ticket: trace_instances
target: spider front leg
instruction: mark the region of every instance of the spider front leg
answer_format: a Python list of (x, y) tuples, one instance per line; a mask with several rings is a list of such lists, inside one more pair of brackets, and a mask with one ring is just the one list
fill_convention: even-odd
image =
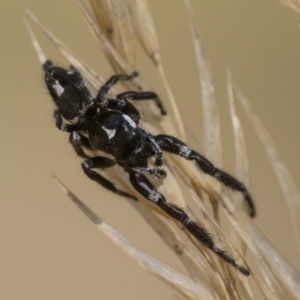
[(118, 110), (128, 116), (138, 125), (139, 121), (141, 117), (139, 112), (135, 107), (134, 105), (129, 102), (127, 102), (125, 106), (120, 107), (115, 99), (106, 99), (108, 100), (108, 104), (107, 108), (111, 109), (112, 110)]
[(75, 151), (77, 155), (83, 158), (90, 159), (88, 158), (92, 158), (84, 152), (84, 149), (93, 150), (93, 148), (88, 138), (82, 135), (77, 131), (72, 131), (69, 137), (69, 140)]
[(83, 158), (91, 158), (87, 155), (86, 155), (83, 149), (84, 148), (91, 150), (92, 148), (89, 139), (82, 135), (77, 131), (77, 125), (71, 125), (64, 122), (60, 114), (59, 110), (56, 110), (54, 113), (57, 128), (63, 131), (68, 132), (70, 133), (69, 140), (69, 141), (73, 147), (77, 155)]
[(143, 196), (148, 200), (155, 204), (160, 208), (168, 215), (172, 218), (181, 223), (188, 232), (189, 232), (198, 240), (208, 248), (227, 262), (233, 266), (245, 275), (250, 275), (249, 271), (241, 266), (237, 264), (235, 260), (226, 254), (226, 252), (216, 247), (212, 239), (205, 229), (199, 225), (188, 216), (184, 210), (172, 204), (167, 202), (164, 196), (158, 191), (154, 187), (146, 177), (140, 174), (131, 171), (130, 176), (130, 181), (134, 188)]
[(152, 135), (148, 134), (146, 135), (145, 136), (145, 140), (149, 142), (151, 146), (153, 151), (155, 152), (156, 156), (155, 165), (160, 166), (162, 166), (164, 161), (163, 156), (162, 150), (160, 146), (159, 146), (157, 142)]
[(179, 140), (171, 136), (165, 135), (159, 135), (155, 137), (155, 139), (162, 150), (175, 154), (179, 155), (188, 160), (194, 160), (199, 168), (205, 173), (217, 179), (217, 180), (233, 190), (241, 192), (243, 194), (244, 198), (248, 205), (249, 209), (249, 213), (252, 218), (255, 217), (256, 213), (255, 205), (251, 196), (244, 184), (231, 175), (216, 167), (207, 159), (195, 151), (190, 148), (185, 144)]
[(130, 75), (114, 75), (109, 78), (100, 89), (96, 97), (96, 101), (97, 105), (101, 108), (106, 108), (108, 104), (108, 100), (106, 97), (106, 96), (108, 92), (112, 87), (114, 85), (119, 81), (121, 80), (124, 81), (130, 80), (135, 77), (138, 76), (138, 72), (134, 72)]
[(80, 73), (79, 72), (75, 67), (71, 66), (71, 68), (73, 72), (70, 76), (72, 80), (73, 84), (74, 87), (76, 88), (80, 95), (82, 100), (85, 107), (82, 109), (85, 109), (93, 105), (93, 99), (83, 80)]
[(98, 173), (92, 170), (93, 169), (103, 169), (111, 167), (115, 165), (115, 161), (105, 157), (99, 156), (91, 158), (90, 158), (86, 160), (82, 163), (82, 168), (85, 174), (92, 180), (96, 182), (108, 190), (114, 193), (124, 197), (130, 198), (134, 200), (138, 200), (132, 195), (128, 194), (128, 193), (118, 189), (114, 184), (114, 183), (104, 177)]
[(162, 179), (166, 178), (167, 174), (164, 170), (158, 169), (145, 168), (139, 167), (133, 167), (130, 169), (139, 174), (148, 174), (153, 175), (160, 179)]
[(117, 102), (119, 107), (125, 106), (127, 102), (127, 100), (154, 100), (159, 108), (162, 115), (166, 115), (167, 113), (163, 105), (161, 100), (158, 95), (154, 92), (149, 91), (147, 92), (140, 92), (132, 91), (128, 91), (117, 95)]
[(77, 125), (73, 125), (65, 123), (62, 118), (61, 114), (59, 110), (55, 110), (54, 113), (55, 122), (56, 126), (59, 130), (67, 132), (71, 132), (75, 130), (77, 130)]

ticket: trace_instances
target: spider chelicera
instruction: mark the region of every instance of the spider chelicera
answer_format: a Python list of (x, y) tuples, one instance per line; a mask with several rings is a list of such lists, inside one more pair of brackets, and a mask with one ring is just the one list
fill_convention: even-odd
[[(136, 191), (149, 201), (155, 204), (168, 215), (182, 224), (186, 230), (207, 247), (227, 262), (246, 275), (250, 274), (248, 270), (239, 265), (224, 251), (216, 247), (212, 239), (205, 229), (190, 218), (184, 210), (166, 200), (164, 196), (154, 187), (144, 174), (150, 174), (162, 179), (168, 175), (161, 168), (148, 168), (148, 158), (155, 156), (155, 165), (159, 167), (163, 166), (163, 151), (169, 152), (195, 162), (198, 167), (205, 173), (215, 178), (220, 182), (230, 188), (243, 194), (249, 208), (250, 217), (255, 217), (255, 208), (252, 198), (243, 183), (227, 173), (217, 168), (208, 160), (175, 137), (164, 134), (160, 134), (155, 136), (145, 131), (139, 127), (140, 113), (128, 100), (154, 100), (162, 115), (167, 115), (159, 96), (152, 91), (144, 92), (128, 91), (117, 95), (115, 99), (107, 98), (108, 90), (119, 81), (130, 80), (138, 75), (136, 71), (129, 75), (114, 75), (101, 87), (96, 97), (92, 97), (83, 80), (78, 70), (71, 66), (69, 70), (54, 65), (49, 59), (43, 65), (47, 87), (57, 107), (54, 113), (56, 125), (59, 129), (70, 133), (69, 141), (78, 155), (85, 159), (82, 165), (83, 172), (91, 179), (110, 191), (121, 196), (137, 200), (135, 196), (117, 188), (115, 184), (94, 170), (110, 168), (117, 164), (128, 173), (130, 182)], [(102, 156), (88, 156), (84, 150), (100, 150), (111, 155), (112, 159)]]

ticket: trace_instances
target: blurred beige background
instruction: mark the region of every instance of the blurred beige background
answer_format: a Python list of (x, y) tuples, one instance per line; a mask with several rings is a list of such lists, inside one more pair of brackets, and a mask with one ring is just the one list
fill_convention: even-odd
[[(19, 299), (175, 299), (170, 289), (142, 270), (96, 229), (62, 193), (52, 179), (51, 172), (57, 176), (111, 225), (144, 250), (158, 259), (183, 272), (183, 268), (176, 258), (127, 204), (121, 199), (107, 193), (85, 178), (80, 169), (80, 160), (76, 157), (67, 141), (67, 136), (55, 128), (52, 115), (54, 106), (48, 95), (43, 82), (43, 73), (32, 47), (23, 20), (25, 7), (32, 9), (39, 19), (77, 54), (104, 77), (108, 78), (112, 72), (72, 1), (18, 0), (1, 0), (0, 5), (0, 43), (1, 65), (0, 71), (1, 115), (1, 164), (0, 263), (0, 300)], [(227, 100), (225, 67), (229, 66), (235, 80), (248, 98), (274, 140), (283, 158), (300, 186), (299, 134), (300, 112), (299, 94), (300, 46), (297, 14), (274, 1), (249, 0), (245, 1), (229, 0), (191, 1), (199, 23), (213, 67), (221, 116), (224, 154), (222, 167), (234, 173), (234, 152)], [(165, 69), (176, 97), (184, 121), (200, 141), (202, 136), (201, 109), (198, 81), (193, 48), (183, 2), (171, 0), (149, 0), (159, 36)], [(251, 190), (258, 206), (258, 217), (255, 222), (287, 259), (300, 270), (300, 265), (286, 205), (265, 154), (254, 132), (240, 109), (242, 121), (245, 128), (251, 165)], [(154, 69), (141, 51), (138, 51), (138, 69), (149, 82), (153, 89), (165, 96)], [(33, 27), (49, 58), (66, 66), (64, 60), (47, 40)]]

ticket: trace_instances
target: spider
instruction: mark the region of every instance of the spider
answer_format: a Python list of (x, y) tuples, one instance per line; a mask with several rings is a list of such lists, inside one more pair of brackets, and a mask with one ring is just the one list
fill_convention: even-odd
[[(139, 75), (136, 71), (129, 75), (114, 75), (102, 85), (96, 97), (92, 97), (78, 70), (71, 66), (69, 70), (54, 65), (49, 59), (43, 65), (45, 73), (45, 81), (49, 91), (57, 107), (54, 113), (56, 125), (60, 130), (70, 133), (69, 140), (77, 155), (85, 159), (82, 164), (82, 168), (87, 177), (96, 182), (108, 190), (121, 196), (137, 200), (135, 196), (119, 189), (109, 180), (94, 170), (110, 168), (117, 164), (128, 173), (130, 182), (136, 191), (149, 201), (156, 205), (169, 216), (182, 224), (188, 232), (212, 251), (245, 275), (250, 275), (249, 271), (241, 266), (224, 251), (216, 247), (211, 237), (206, 230), (190, 218), (184, 210), (166, 200), (164, 196), (152, 184), (144, 174), (152, 175), (162, 179), (168, 175), (160, 167), (164, 164), (163, 151), (169, 152), (194, 162), (203, 172), (213, 177), (226, 186), (242, 193), (249, 208), (250, 217), (255, 217), (255, 207), (249, 192), (243, 184), (232, 176), (216, 167), (207, 159), (173, 136), (162, 134), (154, 136), (139, 127), (140, 113), (129, 100), (137, 101), (154, 100), (162, 115), (166, 115), (166, 111), (158, 95), (151, 91), (143, 92), (127, 91), (117, 95), (115, 99), (108, 98), (107, 94), (111, 87), (119, 81), (126, 81)], [(111, 155), (112, 159), (104, 156), (89, 156), (85, 150), (100, 150)], [(148, 158), (155, 156), (155, 165), (159, 168), (148, 168)]]

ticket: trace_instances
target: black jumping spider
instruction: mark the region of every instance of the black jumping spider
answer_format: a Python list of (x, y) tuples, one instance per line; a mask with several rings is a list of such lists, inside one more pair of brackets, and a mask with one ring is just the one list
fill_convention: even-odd
[[(167, 176), (165, 171), (159, 168), (148, 168), (148, 158), (155, 156), (155, 165), (159, 167), (163, 165), (163, 150), (180, 156), (188, 160), (193, 160), (203, 172), (212, 176), (228, 187), (242, 193), (249, 208), (250, 217), (255, 217), (255, 207), (252, 199), (244, 184), (225, 172), (217, 168), (204, 157), (176, 138), (165, 134), (154, 136), (139, 127), (140, 113), (128, 100), (154, 100), (162, 115), (167, 114), (159, 97), (153, 92), (144, 92), (128, 91), (117, 95), (115, 99), (106, 98), (110, 88), (119, 81), (130, 80), (138, 75), (135, 71), (130, 75), (114, 75), (101, 87), (96, 97), (92, 97), (79, 72), (72, 66), (69, 71), (55, 65), (48, 59), (43, 65), (45, 73), (45, 81), (57, 108), (54, 113), (56, 125), (59, 129), (70, 133), (69, 139), (77, 154), (86, 160), (82, 163), (82, 169), (87, 176), (109, 190), (119, 195), (133, 199), (137, 198), (119, 189), (112, 182), (93, 170), (109, 168), (116, 164), (120, 166), (128, 173), (131, 184), (142, 196), (156, 205), (172, 218), (178, 221), (197, 239), (211, 250), (244, 274), (249, 276), (249, 271), (239, 265), (221, 249), (217, 248), (209, 234), (186, 214), (184, 210), (168, 202), (165, 198), (150, 182), (143, 174), (150, 174), (163, 179)], [(100, 150), (111, 155), (113, 159), (102, 156), (91, 157), (85, 153), (84, 149), (95, 150)]]

